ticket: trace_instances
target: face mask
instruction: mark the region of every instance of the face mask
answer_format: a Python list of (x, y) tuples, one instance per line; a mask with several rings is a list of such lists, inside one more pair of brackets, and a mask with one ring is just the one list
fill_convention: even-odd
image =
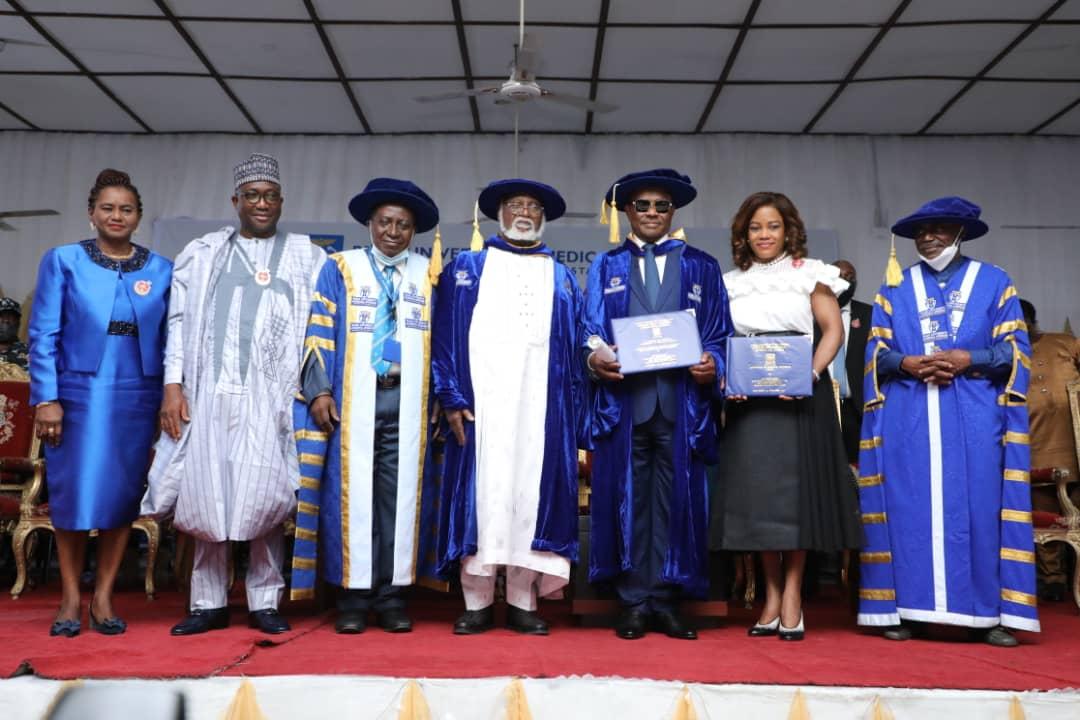
[(940, 272), (946, 268), (952, 261), (958, 253), (960, 240), (962, 235), (962, 230), (957, 236), (952, 245), (942, 251), (939, 255), (932, 259), (926, 257), (920, 254), (918, 256), (921, 260), (927, 264), (936, 272)]
[(392, 267), (398, 265), (407, 261), (409, 254), (409, 250), (405, 249), (396, 255), (392, 257), (387, 256), (378, 249), (374, 243), (373, 231), (369, 228), (369, 234), (372, 243), (371, 250), (373, 255), (382, 265)]
[(849, 288), (836, 297), (841, 308), (844, 307), (852, 300), (856, 290), (857, 284), (856, 280), (849, 283)]

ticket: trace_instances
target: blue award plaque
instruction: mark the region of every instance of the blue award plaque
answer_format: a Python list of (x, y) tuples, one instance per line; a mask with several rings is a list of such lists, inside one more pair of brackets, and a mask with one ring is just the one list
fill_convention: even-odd
[(727, 359), (726, 394), (753, 397), (783, 396), (800, 397), (812, 395), (812, 339), (805, 335), (730, 336), (727, 341)]
[(629, 374), (685, 367), (697, 364), (701, 361), (702, 349), (695, 315), (686, 311), (673, 312), (612, 319), (612, 328), (622, 374)]

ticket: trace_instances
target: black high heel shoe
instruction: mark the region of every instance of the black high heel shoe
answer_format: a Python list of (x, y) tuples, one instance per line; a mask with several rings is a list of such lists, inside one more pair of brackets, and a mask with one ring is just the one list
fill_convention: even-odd
[(92, 601), (88, 609), (90, 625), (91, 629), (101, 634), (108, 635), (116, 635), (123, 634), (127, 628), (126, 622), (118, 617), (107, 618), (99, 622), (94, 615)]

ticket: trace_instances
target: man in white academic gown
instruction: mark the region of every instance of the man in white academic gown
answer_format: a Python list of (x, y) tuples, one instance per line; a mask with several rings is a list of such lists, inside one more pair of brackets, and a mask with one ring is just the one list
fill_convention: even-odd
[(338, 586), (336, 631), (340, 633), (363, 633), (369, 610), (374, 610), (379, 626), (387, 632), (409, 632), (412, 627), (402, 592), (415, 581), (419, 546), (431, 532), (418, 533), (422, 505), (435, 494), (424, 495), (421, 477), (427, 438), (430, 337), (430, 315), (434, 301), (432, 278), (436, 279), (441, 252), (437, 231), (432, 261), (409, 248), (415, 233), (429, 232), (438, 222), (438, 208), (428, 195), (410, 181), (376, 177), (349, 204), (350, 214), (371, 231), (372, 247), (335, 253), (318, 277), (308, 328), (303, 373), (303, 399), (296, 402), (296, 424), (301, 476), (291, 593), (295, 600), (313, 596), (317, 577)]
[(295, 509), (300, 472), (292, 424), (292, 401), (298, 390), (302, 349), (314, 283), (327, 255), (304, 235), (278, 232), (283, 200), (278, 162), (271, 156), (255, 154), (234, 169), (234, 202), (241, 228), (226, 227), (192, 241), (176, 258), (171, 289), (161, 422), (163, 431), (149, 475), (149, 487), (143, 502), (143, 513), (161, 516), (174, 512), (176, 528), (195, 537), (188, 617), (172, 628), (172, 635), (196, 634), (228, 626), (229, 541), (250, 541), (250, 561), (245, 581), (250, 625), (272, 635), (290, 630), (277, 608), (284, 586), (282, 571), (284, 544), (282, 524)]
[(532, 180), (513, 179), (493, 182), (479, 195), (478, 210), (500, 223), (500, 233), (483, 241), (477, 230), (472, 251), (458, 254), (441, 275), (432, 350), (432, 371), (435, 390), (455, 439), (446, 443), (439, 530), (438, 569), (442, 577), (459, 574), (467, 610), (453, 626), (456, 634), (476, 634), (492, 628), (496, 574), (505, 568), (508, 628), (525, 634), (547, 635), (548, 625), (537, 613), (537, 599), (559, 591), (568, 583), (570, 563), (577, 559), (577, 446), (582, 439), (585, 386), (584, 370), (578, 358), (582, 297), (574, 271), (559, 262), (540, 238), (547, 223), (563, 214), (566, 204), (554, 188)]

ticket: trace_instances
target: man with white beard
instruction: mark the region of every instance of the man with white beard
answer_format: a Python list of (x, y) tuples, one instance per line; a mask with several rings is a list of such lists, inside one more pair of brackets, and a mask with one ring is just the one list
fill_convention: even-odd
[(442, 273), (433, 331), (432, 370), (435, 390), (455, 441), (447, 443), (439, 523), (438, 572), (445, 577), (459, 571), (467, 611), (454, 623), (455, 634), (478, 634), (494, 627), (494, 588), (499, 568), (506, 568), (507, 627), (524, 634), (547, 635), (549, 625), (536, 613), (537, 599), (560, 591), (568, 582), (571, 562), (577, 559), (577, 450), (584, 409), (584, 373), (578, 358), (582, 296), (573, 271), (555, 260), (552, 251), (540, 241), (547, 223), (563, 215), (566, 203), (555, 189), (535, 181), (515, 179), (491, 182), (478, 197), (478, 210), (500, 223), (500, 233), (484, 242), (457, 256)]

